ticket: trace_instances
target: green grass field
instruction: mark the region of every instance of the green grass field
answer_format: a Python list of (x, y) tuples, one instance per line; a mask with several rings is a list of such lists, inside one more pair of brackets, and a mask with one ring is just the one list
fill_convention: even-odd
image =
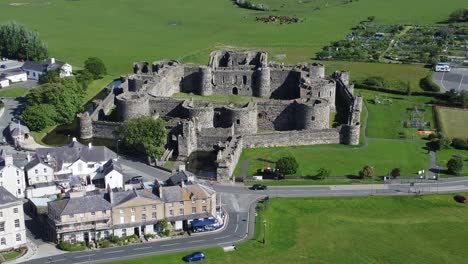
[[(433, 128), (435, 123), (434, 120), (432, 106), (425, 106), (425, 103), (429, 103), (433, 98), (421, 96), (406, 96), (363, 90), (356, 90), (355, 93), (363, 96), (369, 112), (369, 117), (367, 127), (367, 136), (375, 138), (401, 138), (400, 133), (402, 133), (406, 139), (420, 139), (416, 128), (404, 128), (403, 122), (410, 118), (410, 112), (406, 109), (417, 107), (425, 110), (424, 115), (424, 120), (430, 123)], [(374, 96), (377, 95), (382, 104), (374, 104)], [(385, 99), (391, 100), (391, 104), (385, 104)]]
[(12, 88), (4, 90), (0, 90), (0, 97), (17, 98), (15, 97), (24, 96), (28, 91), (29, 93), (29, 88), (19, 87), (17, 88)]
[(437, 110), (439, 124), (442, 131), (446, 136), (454, 138), (460, 138), (464, 139), (468, 138), (468, 110), (456, 108), (441, 107), (437, 107), (436, 112)]
[[(355, 197), (337, 198), (308, 198), (270, 199), (266, 210), (259, 213), (255, 238), (250, 241), (237, 245), (238, 250), (234, 252), (224, 253), (220, 247), (203, 250), (208, 257), (202, 263), (223, 263), (227, 264), (236, 263), (252, 264), (269, 263), (275, 264), (292, 263), (298, 264), (321, 263), (361, 264), (372, 263), (390, 264), (411, 263), (418, 264), (465, 263), (468, 255), (465, 244), (468, 233), (465, 220), (468, 216), (468, 205), (455, 203), (451, 195), (432, 195), (428, 196)], [(154, 256), (111, 262), (116, 264), (183, 263), (181, 258), (192, 251), (159, 256)], [(266, 220), (266, 245), (261, 244), (263, 236), (261, 223)]]
[[(454, 0), (447, 2), (420, 0), (396, 0), (392, 1), (378, 0), (362, 0), (343, 5), (336, 0), (328, 1), (317, 0), (286, 3), (278, 0), (268, 1), (271, 6), (285, 5), (276, 11), (262, 12), (239, 8), (229, 0), (212, 1), (208, 0), (187, 1), (183, 0), (162, 1), (148, 0), (98, 0), (65, 1), (61, 0), (30, 0), (19, 5), (14, 0), (0, 0), (0, 23), (10, 20), (15, 20), (40, 33), (41, 37), (46, 41), (53, 56), (77, 66), (82, 66), (83, 61), (89, 56), (99, 56), (107, 63), (110, 75), (115, 75), (130, 72), (133, 61), (167, 59), (178, 59), (186, 62), (207, 63), (209, 51), (221, 47), (235, 47), (251, 49), (260, 49), (271, 52), (271, 58), (279, 54), (286, 54), (285, 62), (309, 61), (323, 46), (331, 41), (341, 39), (360, 21), (364, 20), (369, 16), (375, 16), (378, 23), (415, 23), (430, 24), (445, 20), (452, 11), (468, 5), (465, 0)], [(254, 17), (277, 14), (301, 17), (305, 22), (288, 25), (256, 23)], [(369, 75), (374, 75), (373, 69), (379, 72), (386, 72), (369, 65)]]
[(374, 167), (375, 175), (380, 176), (387, 175), (393, 168), (398, 167), (401, 169), (402, 175), (416, 175), (418, 170), (426, 169), (428, 162), (428, 156), (423, 143), (411, 143), (398, 141), (370, 140), (368, 147), (363, 149), (357, 149), (351, 146), (339, 145), (327, 145), (305, 146), (273, 148), (266, 148), (244, 149), (236, 168), (234, 175), (238, 175), (243, 160), (253, 156), (260, 155), (250, 162), (247, 172), (248, 177), (254, 175), (258, 169), (269, 167), (274, 167), (274, 162), (281, 157), (290, 155), (296, 158), (299, 164), (298, 171), (293, 175), (302, 176), (314, 176), (319, 168), (323, 167), (331, 171), (331, 176), (345, 176), (350, 175), (355, 176), (362, 167), (367, 164)]

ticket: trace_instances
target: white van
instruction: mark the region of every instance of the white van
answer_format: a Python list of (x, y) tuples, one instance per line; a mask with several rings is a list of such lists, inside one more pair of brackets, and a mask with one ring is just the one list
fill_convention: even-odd
[(450, 72), (451, 69), (449, 64), (447, 63), (440, 63), (435, 66), (435, 71), (438, 72)]

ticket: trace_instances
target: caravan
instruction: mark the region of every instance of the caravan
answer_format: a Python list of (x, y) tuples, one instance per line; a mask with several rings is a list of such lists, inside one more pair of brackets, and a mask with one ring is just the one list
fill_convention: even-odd
[(435, 67), (435, 72), (450, 72), (451, 69), (449, 64), (447, 63), (438, 63)]

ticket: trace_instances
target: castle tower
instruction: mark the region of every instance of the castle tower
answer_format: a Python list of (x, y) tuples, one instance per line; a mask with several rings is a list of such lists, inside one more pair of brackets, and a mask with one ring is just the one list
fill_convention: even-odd
[(92, 121), (90, 117), (88, 112), (85, 112), (77, 115), (79, 119), (79, 128), (80, 138), (83, 139), (89, 139), (93, 137), (93, 132)]
[(253, 94), (258, 97), (269, 98), (271, 94), (270, 85), (270, 68), (267, 66), (262, 68), (258, 68), (257, 73), (257, 85), (256, 89), (257, 89), (256, 93)]
[(349, 86), (349, 72), (347, 71), (341, 71), (340, 74), (340, 78), (346, 86)]
[(360, 130), (360, 125), (342, 125), (340, 131), (340, 143), (342, 144), (353, 145), (357, 145), (359, 144)]
[(199, 70), (200, 76), (200, 95), (204, 96), (208, 96), (213, 94), (213, 88), (212, 81), (213, 75), (212, 77), (212, 72), (211, 68), (204, 66), (202, 68), (201, 66)]
[(118, 111), (118, 115), (121, 121), (124, 121), (133, 118), (141, 116), (146, 116), (150, 114), (149, 99), (147, 96), (135, 94), (128, 95), (123, 94), (116, 97), (116, 102)]
[(313, 63), (309, 65), (309, 72), (310, 78), (315, 79), (324, 78), (325, 76), (325, 68), (323, 64), (317, 63)]
[(329, 127), (329, 115), (330, 111), (328, 102), (326, 100), (312, 99), (312, 101), (306, 102), (296, 102), (296, 118), (296, 129), (301, 130), (321, 129), (325, 129)]

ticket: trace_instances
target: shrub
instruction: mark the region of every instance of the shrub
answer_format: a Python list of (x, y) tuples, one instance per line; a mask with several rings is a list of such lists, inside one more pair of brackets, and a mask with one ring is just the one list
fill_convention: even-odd
[(295, 158), (291, 156), (287, 157), (283, 157), (276, 161), (275, 168), (283, 175), (288, 175), (296, 173), (297, 170), (299, 165), (298, 164)]
[(442, 149), (450, 149), (450, 147), (452, 143), (452, 139), (447, 137), (444, 137), (439, 140), (439, 148)]
[(436, 92), (440, 92), (440, 88), (437, 84), (433, 82), (432, 77), (429, 75), (420, 80), (420, 86), (423, 90), (428, 91)]
[(81, 251), (87, 248), (84, 242), (71, 243), (67, 241), (61, 241), (58, 245), (57, 247), (62, 250), (67, 251)]
[(108, 237), (108, 239), (111, 243), (116, 244), (120, 241), (120, 238), (114, 235), (112, 235)]
[(367, 165), (365, 165), (359, 172), (359, 176), (361, 179), (368, 178), (372, 178), (374, 174), (373, 168), (371, 166)]
[(454, 138), (452, 142), (453, 147), (457, 149), (464, 150), (468, 150), (468, 144), (467, 140), (462, 139), (458, 138)]
[(394, 168), (393, 170), (392, 168), (391, 175), (394, 179), (395, 178), (399, 177), (401, 172), (400, 168)]
[(331, 173), (330, 170), (328, 170), (324, 168), (320, 168), (317, 172), (316, 176), (321, 179), (325, 179), (325, 178), (330, 176)]
[(457, 157), (455, 158), (451, 158), (447, 163), (448, 172), (451, 174), (455, 175), (459, 175), (463, 168), (463, 162), (461, 158)]
[(162, 234), (164, 234), (162, 235), (166, 237), (170, 236), (171, 232), (171, 230), (169, 229), (165, 229)]
[(98, 244), (100, 248), (107, 248), (111, 246), (111, 242), (109, 240), (105, 239), (102, 239), (98, 241)]
[(155, 238), (155, 235), (153, 234), (145, 234), (144, 237), (146, 240), (153, 239)]

